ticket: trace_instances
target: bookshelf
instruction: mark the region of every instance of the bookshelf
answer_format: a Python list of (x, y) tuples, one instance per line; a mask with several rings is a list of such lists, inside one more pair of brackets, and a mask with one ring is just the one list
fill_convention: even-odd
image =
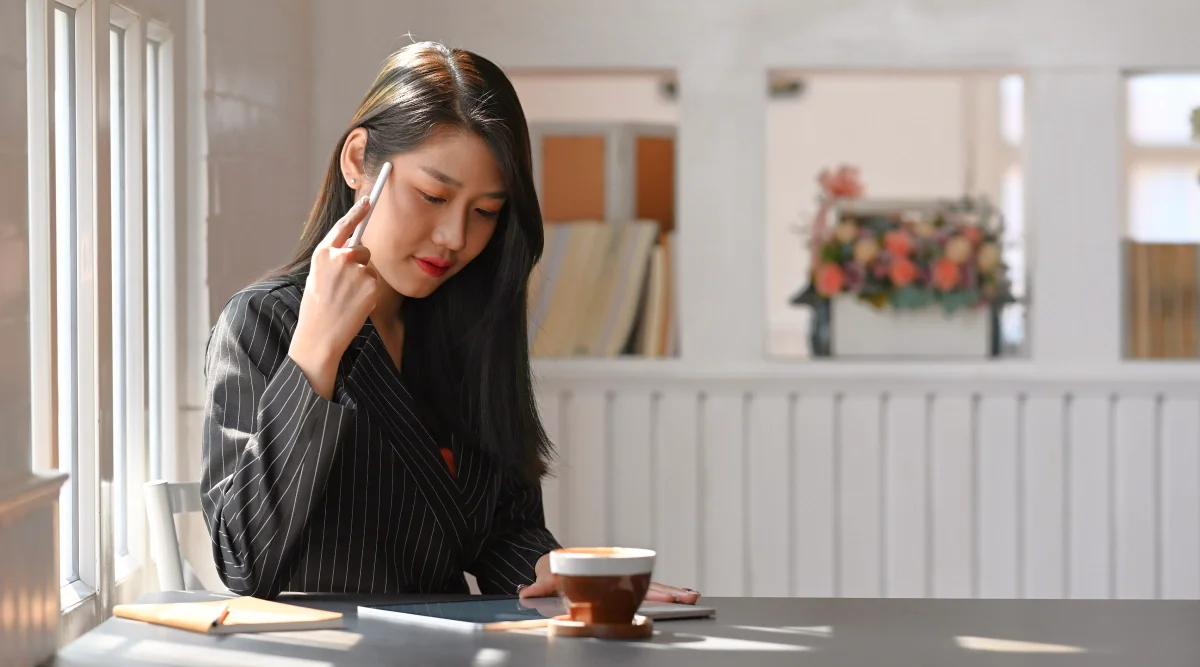
[(535, 178), (546, 226), (545, 252), (530, 284), (530, 344), (534, 358), (613, 357), (660, 358), (678, 355), (677, 306), (673, 260), (675, 212), (675, 126), (628, 123), (539, 123), (530, 126)]

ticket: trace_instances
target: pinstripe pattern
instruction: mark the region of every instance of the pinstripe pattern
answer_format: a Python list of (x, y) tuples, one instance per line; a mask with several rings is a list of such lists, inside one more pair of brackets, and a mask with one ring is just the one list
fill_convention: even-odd
[(405, 386), (372, 324), (368, 320), (341, 361), (333, 402), (319, 397), (286, 352), (297, 321), (302, 288), (281, 280), (261, 283), (239, 292), (227, 304), (211, 334), (206, 357), (207, 394), (203, 446), (202, 501), (216, 563), (225, 585), (239, 593), (269, 598), (282, 591), (388, 593), (466, 593), (465, 572), (474, 573), (484, 594), (515, 593), (518, 585), (532, 583), (536, 560), (559, 545), (544, 525), (541, 492), (498, 472), (482, 453), (465, 443), (450, 442), (459, 471), (452, 476), (432, 435), (422, 423), (416, 401)]

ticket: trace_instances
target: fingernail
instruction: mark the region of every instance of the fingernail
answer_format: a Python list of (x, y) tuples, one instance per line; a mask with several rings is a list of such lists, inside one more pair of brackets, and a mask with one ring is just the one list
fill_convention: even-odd
[(689, 588), (685, 588), (684, 591), (690, 593), (695, 594), (699, 594), (699, 592), (695, 590)]

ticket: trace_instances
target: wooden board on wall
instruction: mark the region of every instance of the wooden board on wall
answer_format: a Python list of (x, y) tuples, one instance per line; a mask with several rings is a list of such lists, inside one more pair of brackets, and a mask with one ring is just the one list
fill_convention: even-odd
[(606, 220), (605, 194), (606, 138), (600, 135), (546, 135), (542, 141), (542, 181), (540, 194), (543, 217), (547, 222), (581, 220)]
[(674, 230), (675, 216), (675, 142), (673, 137), (641, 136), (636, 139), (636, 218), (659, 221), (662, 235)]

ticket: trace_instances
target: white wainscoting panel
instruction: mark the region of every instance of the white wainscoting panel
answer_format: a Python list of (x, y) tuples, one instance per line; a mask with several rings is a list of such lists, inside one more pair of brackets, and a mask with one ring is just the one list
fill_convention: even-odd
[(1200, 385), (1173, 380), (1157, 384), (1143, 377), (1069, 380), (1035, 374), (970, 372), (933, 374), (800, 373), (686, 372), (678, 366), (643, 364), (616, 370), (601, 363), (538, 367), (538, 406), (559, 454), (555, 476), (545, 481), (546, 520), (564, 544), (649, 546), (659, 551), (656, 579), (717, 596), (768, 596), (1200, 599)]
[(66, 474), (38, 475), (23, 474), (23, 478), (6, 478), (0, 486), (0, 583), (0, 665), (27, 665), (42, 664), (53, 656), (60, 642), (60, 585), (57, 566), (46, 567), (46, 563), (58, 563), (58, 503), (60, 487), (66, 479)]

